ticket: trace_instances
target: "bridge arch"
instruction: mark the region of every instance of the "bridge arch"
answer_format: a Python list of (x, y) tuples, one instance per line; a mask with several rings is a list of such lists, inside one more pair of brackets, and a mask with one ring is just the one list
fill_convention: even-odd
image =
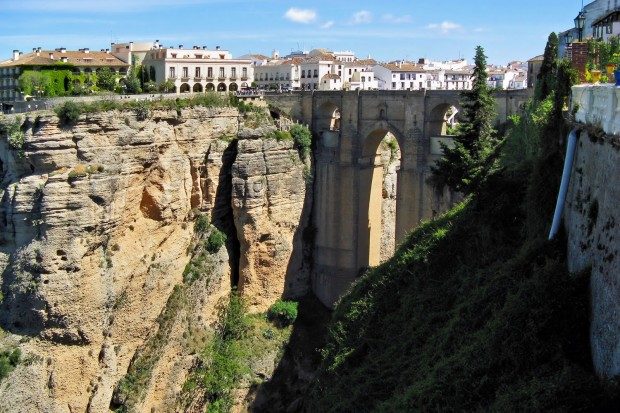
[(315, 130), (320, 133), (326, 131), (340, 131), (341, 113), (341, 107), (332, 101), (327, 101), (320, 105), (317, 109), (315, 116)]
[(461, 111), (459, 102), (444, 102), (436, 104), (427, 114), (426, 121), (427, 137), (444, 136), (448, 135), (448, 125), (454, 126), (458, 118), (458, 113)]
[(398, 204), (398, 199), (403, 196), (399, 190), (398, 177), (401, 165), (401, 159), (404, 141), (402, 133), (387, 124), (383, 123), (370, 131), (364, 139), (361, 150), (361, 156), (359, 160), (360, 172), (358, 183), (359, 201), (358, 209), (359, 213), (358, 244), (358, 264), (360, 268), (376, 266), (394, 254), (396, 244)]

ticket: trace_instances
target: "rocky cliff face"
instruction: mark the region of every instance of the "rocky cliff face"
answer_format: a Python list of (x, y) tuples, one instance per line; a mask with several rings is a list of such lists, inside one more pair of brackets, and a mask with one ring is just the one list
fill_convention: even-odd
[(241, 246), (240, 281), (241, 292), (248, 299), (252, 309), (262, 311), (281, 296), (302, 296), (308, 291), (309, 268), (304, 262), (303, 229), (307, 226), (311, 204), (311, 194), (308, 189), (309, 169), (301, 160), (291, 141), (283, 141), (256, 139), (260, 136), (249, 136), (239, 141), (238, 154), (233, 170), (233, 203), (235, 222)]
[(566, 207), (565, 223), (568, 235), (568, 263), (570, 272), (578, 272), (591, 268), (592, 313), (591, 340), (594, 365), (598, 373), (609, 378), (620, 375), (620, 223), (618, 221), (618, 202), (620, 191), (616, 183), (620, 173), (620, 138), (610, 136), (593, 136), (583, 132), (579, 140)]
[[(132, 112), (106, 112), (84, 116), (74, 127), (62, 127), (54, 115), (43, 114), (24, 122), (25, 144), (23, 153), (10, 149), (4, 136), (0, 140), (1, 194), (0, 213), (0, 265), (3, 299), (0, 316), (3, 328), (14, 334), (29, 362), (20, 366), (0, 386), (0, 404), (10, 411), (91, 412), (108, 411), (116, 383), (124, 376), (135, 353), (161, 328), (161, 316), (190, 259), (194, 217), (198, 210), (211, 216), (214, 224), (229, 233), (230, 244), (213, 257), (209, 282), (185, 290), (186, 306), (173, 316), (180, 321), (169, 328), (170, 342), (182, 336), (190, 319), (193, 329), (209, 328), (217, 301), (228, 294), (237, 272), (241, 273), (240, 290), (257, 297), (253, 305), (262, 309), (285, 291), (287, 274), (296, 274), (290, 292), (303, 291), (304, 285), (298, 229), (305, 205), (303, 166), (291, 145), (258, 139), (260, 134), (245, 134), (253, 139), (235, 141), (243, 123), (236, 108), (196, 108), (180, 111), (154, 111), (149, 119), (140, 122)], [(160, 350), (140, 408), (159, 410), (177, 396), (192, 357), (172, 345)], [(256, 152), (264, 166), (256, 170), (248, 168)], [(270, 262), (272, 268), (255, 277), (257, 266)], [(232, 204), (239, 235), (234, 232)], [(265, 206), (256, 209), (259, 194)], [(278, 234), (275, 239), (265, 239), (263, 234)], [(241, 257), (234, 241), (241, 240)], [(237, 158), (237, 144), (242, 159)]]

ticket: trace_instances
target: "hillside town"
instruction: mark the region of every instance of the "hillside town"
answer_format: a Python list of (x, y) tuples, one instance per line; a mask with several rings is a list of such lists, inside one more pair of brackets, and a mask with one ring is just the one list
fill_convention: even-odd
[[(471, 88), (473, 68), (465, 59), (438, 61), (421, 58), (416, 61), (398, 60), (386, 62), (379, 62), (369, 57), (361, 58), (351, 51), (332, 51), (325, 49), (316, 49), (309, 51), (295, 51), (283, 56), (276, 50), (271, 55), (251, 54), (235, 57), (231, 52), (220, 47), (210, 48), (206, 46), (165, 46), (157, 40), (152, 42), (111, 43), (110, 48), (97, 51), (86, 48), (72, 50), (62, 47), (50, 51), (35, 46), (28, 54), (15, 49), (11, 58), (0, 63), (0, 100), (4, 102), (17, 101), (31, 98), (90, 94), (107, 89), (97, 78), (110, 73), (116, 78), (116, 86), (110, 90), (119, 93), (159, 92), (196, 93), (209, 91), (234, 92), (253, 90), (284, 92), (292, 91), (379, 90), (411, 91), (420, 90), (466, 90)], [(528, 87), (528, 65), (524, 62), (514, 61), (502, 66), (489, 66), (488, 86), (498, 89), (523, 89)], [(30, 72), (55, 73), (52, 79), (28, 80), (25, 74)], [(134, 75), (139, 79), (140, 87), (131, 89), (124, 80)]]

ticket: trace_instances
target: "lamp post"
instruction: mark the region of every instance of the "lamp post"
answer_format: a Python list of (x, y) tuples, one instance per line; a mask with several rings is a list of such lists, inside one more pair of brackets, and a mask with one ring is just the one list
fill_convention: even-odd
[(565, 38), (565, 42), (566, 46), (569, 46), (573, 41), (573, 36), (571, 32), (570, 31), (566, 34)]
[(578, 16), (574, 19), (575, 27), (578, 31), (578, 41), (581, 42), (583, 41), (583, 30), (585, 25), (586, 15), (585, 17), (585, 12), (583, 10), (579, 12)]

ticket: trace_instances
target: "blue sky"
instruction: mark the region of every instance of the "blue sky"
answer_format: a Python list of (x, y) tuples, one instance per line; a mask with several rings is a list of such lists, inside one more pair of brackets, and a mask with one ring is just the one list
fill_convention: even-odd
[(525, 60), (542, 52), (549, 32), (569, 28), (581, 6), (581, 0), (522, 0), (513, 3), (484, 0), (435, 0), (349, 1), (315, 0), (311, 1), (245, 0), (0, 0), (0, 59), (9, 58), (13, 49), (28, 51), (34, 47), (53, 48), (62, 47), (99, 49), (109, 47), (110, 41), (121, 42), (159, 39), (164, 45), (220, 45), (237, 56), (250, 52), (269, 54), (274, 48), (284, 54), (293, 50), (323, 47), (335, 50), (353, 50), (359, 57), (369, 55), (378, 60), (430, 58), (441, 59), (464, 57), (471, 60), (476, 44), (484, 46), (490, 62), (500, 64), (513, 60)]

